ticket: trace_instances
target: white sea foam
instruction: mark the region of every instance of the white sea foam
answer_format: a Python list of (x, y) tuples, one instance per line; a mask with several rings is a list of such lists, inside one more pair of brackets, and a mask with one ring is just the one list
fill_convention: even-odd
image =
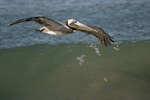
[(91, 44), (88, 46), (94, 49), (96, 54), (99, 56), (101, 56), (99, 48), (96, 47), (96, 44)]
[(113, 47), (114, 50), (119, 51), (120, 49), (119, 50), (119, 45), (122, 44), (122, 41), (117, 41), (119, 42), (115, 42), (112, 44), (117, 45)]
[(114, 50), (119, 51), (119, 48), (115, 47), (113, 47)]
[(104, 81), (108, 82), (108, 80), (105, 76), (104, 79), (103, 77)]
[(82, 55), (78, 57), (75, 59), (79, 60), (79, 64), (82, 65), (83, 62), (84, 64), (84, 59), (82, 58), (86, 57), (86, 55)]

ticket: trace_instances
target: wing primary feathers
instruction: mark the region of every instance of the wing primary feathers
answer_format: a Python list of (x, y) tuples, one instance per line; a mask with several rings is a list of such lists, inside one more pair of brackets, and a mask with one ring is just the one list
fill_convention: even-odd
[(35, 21), (35, 19), (39, 18), (37, 17), (28, 17), (30, 18), (26, 18), (18, 20), (8, 25), (9, 26), (23, 22), (30, 21)]
[(101, 41), (101, 45), (103, 45), (103, 38), (102, 37), (98, 37), (101, 38), (99, 40)]
[(112, 39), (112, 37), (110, 37), (108, 38), (112, 41), (110, 42), (114, 42)]
[(109, 38), (106, 38), (108, 43), (109, 43), (110, 46), (111, 44), (109, 40)]
[[(105, 46), (107, 47), (107, 42), (108, 44), (111, 45), (111, 42), (115, 42), (112, 40), (112, 37), (110, 36), (100, 28), (99, 27), (95, 27), (95, 26), (88, 26), (98, 31), (97, 32), (94, 31), (93, 32), (89, 32), (89, 31), (82, 30), (82, 32), (88, 33), (88, 34), (91, 34), (98, 38), (101, 42), (102, 45), (105, 44)], [(80, 30), (81, 31), (81, 30)], [(111, 42), (110, 41), (111, 41)]]
[(31, 17), (18, 20), (8, 25), (9, 26), (23, 22), (30, 21), (34, 21), (45, 26), (48, 25), (54, 26), (61, 25), (61, 24), (54, 21), (44, 16), (34, 16), (36, 17)]
[(104, 39), (104, 43), (107, 48), (107, 41), (105, 37)]

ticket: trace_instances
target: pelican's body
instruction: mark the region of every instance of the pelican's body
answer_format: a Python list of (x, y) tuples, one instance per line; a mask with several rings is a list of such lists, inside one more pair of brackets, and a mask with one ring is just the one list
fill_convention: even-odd
[(61, 24), (55, 27), (48, 25), (46, 25), (46, 26), (39, 29), (33, 29), (37, 31), (37, 32), (41, 32), (40, 31), (37, 30), (44, 30), (42, 32), (45, 33), (47, 33), (53, 35), (64, 35), (69, 34), (74, 32), (76, 31), (72, 29), (66, 25), (62, 23), (58, 23)]
[(108, 41), (109, 45), (111, 45), (110, 41), (114, 42), (109, 35), (104, 32), (101, 28), (92, 26), (89, 26), (82, 24), (79, 22), (73, 19), (71, 19), (67, 20), (65, 24), (56, 22), (50, 19), (43, 16), (35, 16), (37, 17), (33, 17), (21, 19), (10, 24), (7, 26), (10, 26), (14, 24), (21, 23), (19, 22), (33, 21), (38, 22), (40, 24), (44, 25), (44, 27), (36, 29), (33, 29), (37, 32), (41, 32), (54, 35), (64, 35), (72, 33), (76, 31), (76, 30), (81, 31), (86, 33), (91, 34), (97, 37), (101, 42), (102, 45), (104, 42), (107, 47), (107, 43)]

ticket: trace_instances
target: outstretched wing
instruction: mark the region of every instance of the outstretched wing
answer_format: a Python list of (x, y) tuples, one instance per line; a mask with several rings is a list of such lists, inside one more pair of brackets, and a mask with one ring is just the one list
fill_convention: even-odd
[(111, 45), (111, 42), (115, 42), (111, 39), (113, 38), (111, 37), (100, 28), (99, 27), (91, 26), (87, 26), (95, 30), (97, 31), (92, 31), (78, 30), (84, 32), (88, 34), (91, 34), (98, 38), (100, 40), (102, 45), (105, 44), (106, 47), (108, 42), (109, 45)]
[(34, 16), (36, 17), (31, 17), (18, 20), (8, 25), (9, 26), (23, 22), (30, 21), (34, 21), (40, 24), (45, 26), (49, 25), (53, 27), (60, 25), (61, 25), (61, 24), (54, 21), (46, 17), (42, 16)]

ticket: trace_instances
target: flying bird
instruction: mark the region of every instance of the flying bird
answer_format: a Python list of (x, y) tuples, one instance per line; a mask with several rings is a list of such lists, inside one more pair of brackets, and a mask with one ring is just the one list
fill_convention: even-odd
[(102, 46), (104, 43), (107, 48), (107, 42), (110, 46), (112, 41), (113, 43), (112, 37), (111, 37), (100, 28), (98, 27), (85, 25), (73, 19), (70, 19), (65, 22), (65, 24), (63, 23), (59, 23), (52, 20), (44, 16), (34, 16), (36, 17), (31, 17), (18, 20), (8, 25), (9, 26), (22, 22), (30, 21), (34, 21), (42, 25), (43, 25), (45, 26), (37, 29), (32, 29), (36, 31), (34, 32), (41, 32), (54, 35), (65, 35), (78, 31), (84, 32), (88, 34), (91, 34), (98, 38), (101, 42)]

